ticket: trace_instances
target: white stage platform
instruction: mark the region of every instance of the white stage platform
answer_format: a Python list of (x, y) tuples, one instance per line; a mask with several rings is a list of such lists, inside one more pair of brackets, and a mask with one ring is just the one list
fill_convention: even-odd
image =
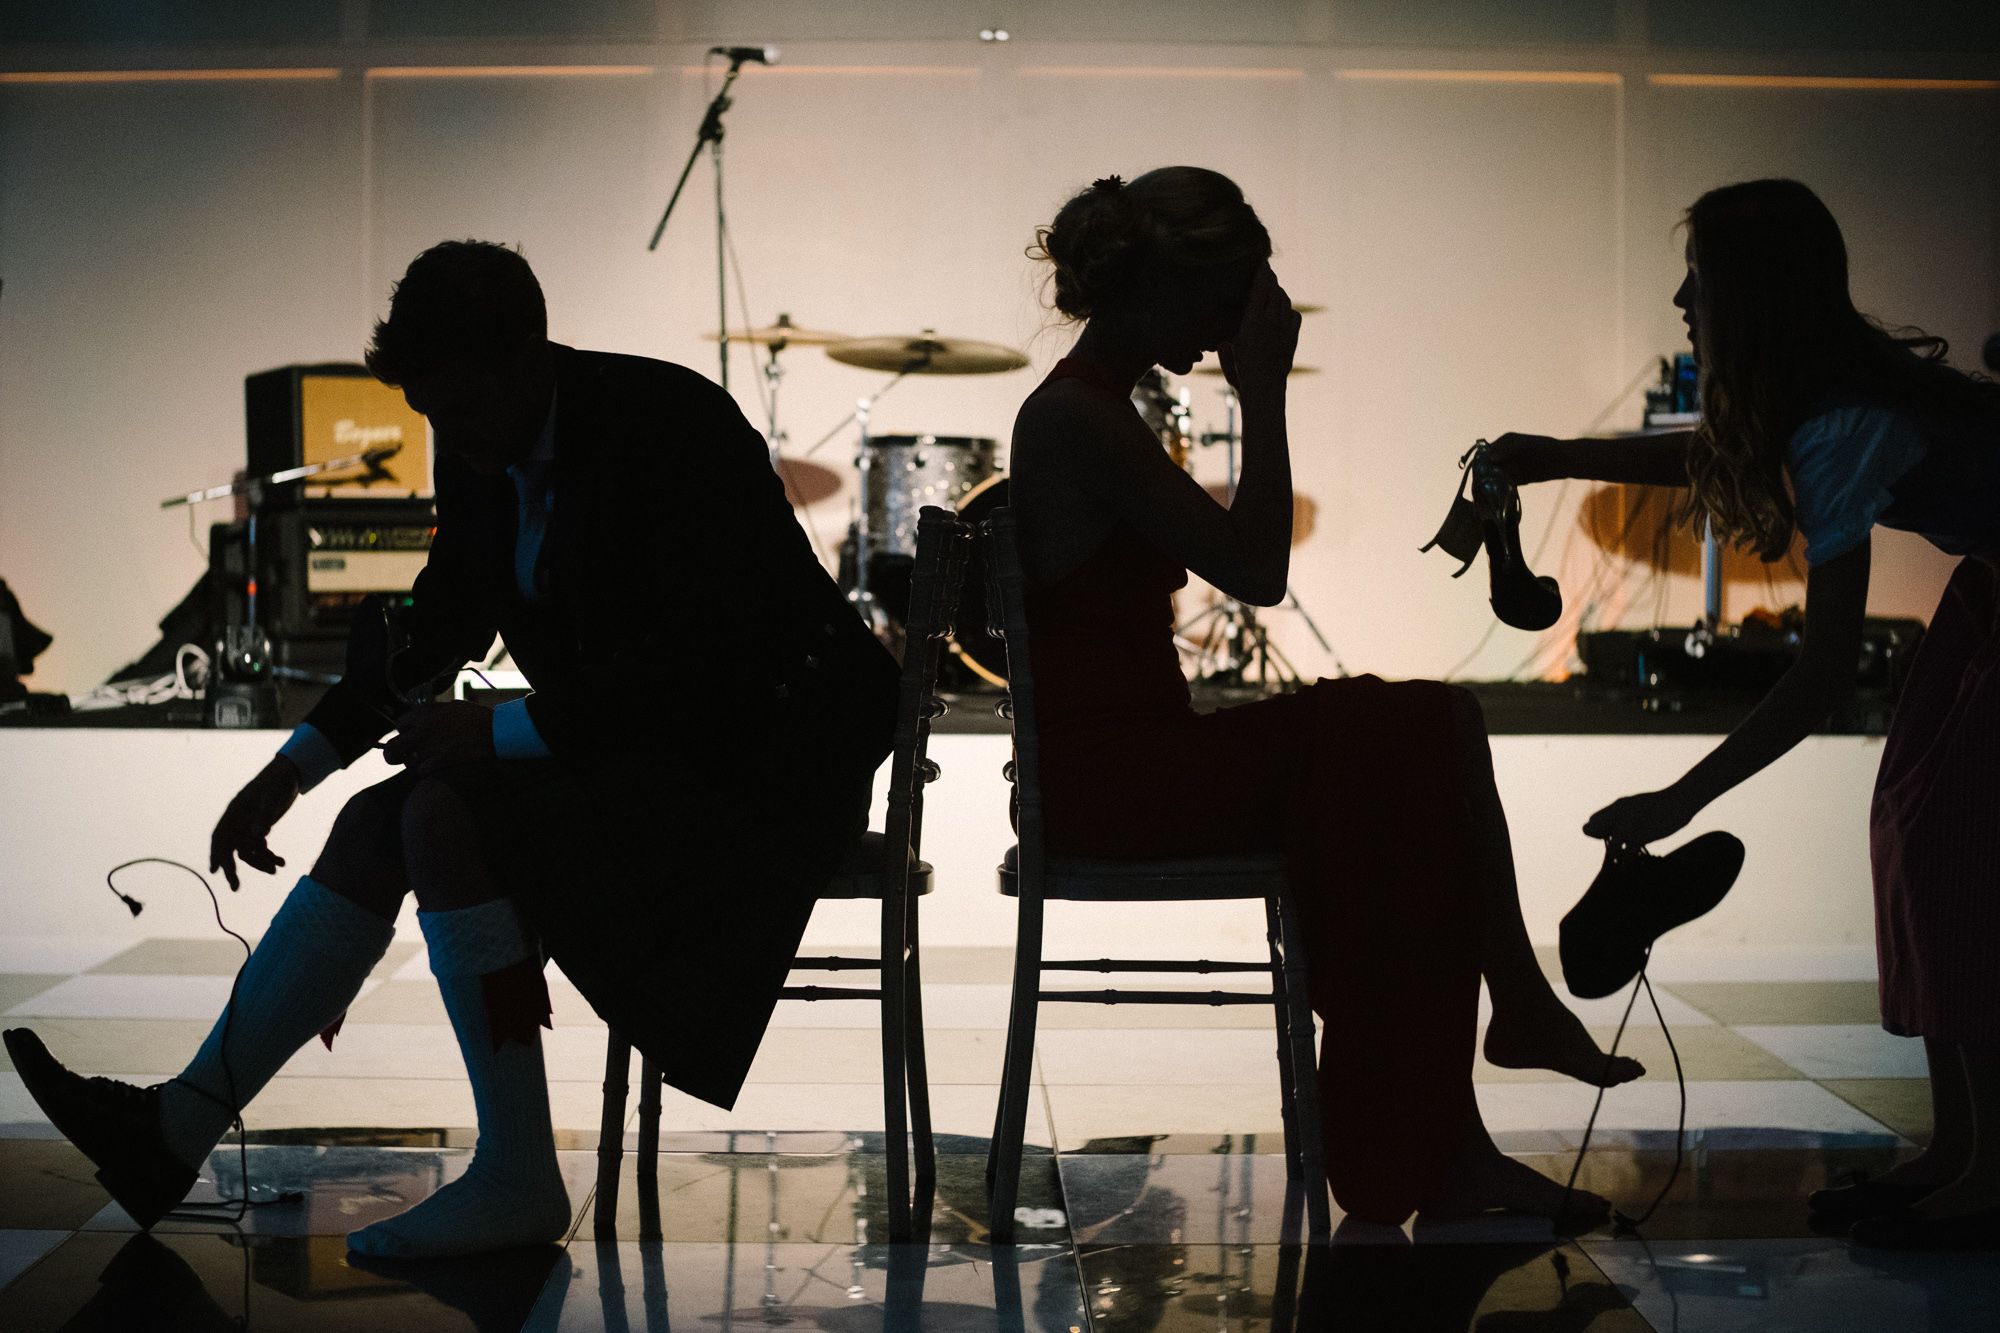
[[(120, 880), (148, 904), (138, 922), (104, 888), (104, 873), (122, 860), (167, 856), (204, 868), (209, 831), (227, 799), (284, 738), (277, 732), (0, 729), (0, 906), (11, 934), (26, 936), (98, 935), (128, 928), (138, 936), (199, 937), (215, 931), (205, 894), (176, 870), (144, 866)], [(1813, 737), (1779, 764), (1704, 812), (1690, 832), (1726, 827), (1745, 839), (1750, 853), (1742, 879), (1722, 908), (1670, 938), (1657, 961), (1662, 975), (1699, 964), (1701, 945), (1826, 950), (1815, 975), (1872, 974), (1872, 925), (1866, 831), (1868, 798), (1882, 743), (1874, 737)], [(1525, 915), (1535, 941), (1553, 944), (1560, 915), (1584, 890), (1597, 869), (1601, 847), (1578, 832), (1586, 816), (1610, 799), (1668, 783), (1715, 742), (1711, 736), (1499, 736), (1493, 742), (1500, 784), (1512, 821)], [(1008, 945), (1013, 935), (1013, 905), (995, 892), (993, 869), (1011, 839), (1002, 769), (1009, 747), (1004, 735), (942, 735), (932, 745), (944, 778), (930, 789), (924, 854), (938, 868), (937, 892), (924, 904), (924, 939), (939, 946)], [(1051, 937), (1074, 949), (1186, 950), (1190, 940), (1214, 956), (1256, 956), (1261, 946), (1261, 912), (1228, 904), (1159, 906), (1141, 913), (1068, 904), (1051, 911)], [(302, 799), (275, 834), (272, 845), (290, 863), (278, 881), (250, 872), (241, 895), (223, 895), (229, 924), (252, 935), (262, 930), (296, 873), (305, 873), (345, 796), (389, 772), (373, 755)], [(867, 904), (828, 903), (816, 915), (808, 943), (856, 945), (874, 938), (876, 912)]]

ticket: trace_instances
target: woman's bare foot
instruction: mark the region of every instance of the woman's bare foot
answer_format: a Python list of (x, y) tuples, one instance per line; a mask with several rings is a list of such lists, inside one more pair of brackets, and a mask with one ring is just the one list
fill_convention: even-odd
[(1915, 1157), (1867, 1178), (1872, 1183), (1917, 1187), (1937, 1190), (1958, 1180), (1967, 1165), (1966, 1155), (1962, 1153), (1942, 1156), (1928, 1147)]
[(1611, 1205), (1604, 1197), (1579, 1188), (1568, 1192), (1566, 1205), (1564, 1186), (1488, 1145), (1463, 1157), (1439, 1195), (1421, 1206), (1420, 1215), (1432, 1221), (1499, 1210), (1534, 1215), (1569, 1224), (1568, 1229), (1580, 1231), (1599, 1225), (1610, 1217)]
[(1487, 1061), (1502, 1068), (1536, 1068), (1550, 1070), (1595, 1087), (1614, 1087), (1645, 1075), (1643, 1064), (1622, 1055), (1608, 1060), (1580, 1020), (1557, 1000), (1544, 1005), (1500, 1007), (1497, 1003), (1484, 1039), (1483, 1052)]
[(1986, 1173), (1967, 1172), (1955, 1180), (1940, 1186), (1912, 1206), (1912, 1211), (1929, 1220), (1942, 1221), (2000, 1210), (2000, 1182)]

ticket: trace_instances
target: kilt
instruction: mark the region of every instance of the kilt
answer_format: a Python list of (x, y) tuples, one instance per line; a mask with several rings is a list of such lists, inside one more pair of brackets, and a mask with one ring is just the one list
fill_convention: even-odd
[(867, 825), (873, 765), (784, 766), (764, 751), (747, 756), (757, 761), (683, 767), (646, 758), (583, 766), (556, 759), (491, 761), (453, 766), (434, 773), (465, 798), (480, 822), (492, 874), (514, 900), (545, 949), (603, 1019), (655, 1063), (668, 1084), (727, 1109), (740, 1091), (819, 895)]

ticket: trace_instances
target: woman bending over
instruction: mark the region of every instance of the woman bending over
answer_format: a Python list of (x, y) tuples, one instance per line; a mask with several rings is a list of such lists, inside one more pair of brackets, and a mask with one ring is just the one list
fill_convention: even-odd
[(1676, 295), (1698, 360), (1701, 424), (1692, 432), (1637, 441), (1564, 441), (1514, 434), (1495, 441), (1496, 456), (1519, 483), (1567, 476), (1688, 487), (1684, 517), (1710, 522), (1719, 536), (1775, 561), (1803, 534), (1808, 565), (1805, 641), (1798, 662), (1724, 742), (1667, 789), (1618, 800), (1592, 817), (1584, 832), (1642, 844), (1676, 833), (1710, 802), (1778, 759), (1826, 718), (1855, 685), (1870, 569), (1870, 533), (1878, 525), (1916, 533), (1960, 559), (1895, 709), (1873, 797), (1870, 830), (1883, 1027), (1924, 1041), (1930, 1070), (1935, 1132), (1925, 1152), (1879, 1178), (1812, 1196), (1823, 1221), (1853, 1224), (1854, 1238), (1875, 1245), (1929, 1248), (2000, 1243), (2000, 929), (2000, 385), (1951, 370), (1939, 339), (1898, 339), (1856, 311), (1849, 296), (1846, 249), (1835, 219), (1804, 184), (1762, 179), (1720, 188), (1699, 198), (1687, 214), (1687, 275)]

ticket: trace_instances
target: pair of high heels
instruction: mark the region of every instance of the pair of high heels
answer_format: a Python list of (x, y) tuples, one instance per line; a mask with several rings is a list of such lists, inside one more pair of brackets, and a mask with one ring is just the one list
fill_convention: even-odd
[(1523, 630), (1537, 631), (1549, 628), (1560, 618), (1563, 603), (1559, 585), (1553, 577), (1535, 575), (1528, 567), (1520, 542), (1521, 505), (1515, 483), (1490, 456), (1488, 441), (1480, 440), (1459, 460), (1463, 473), (1459, 491), (1443, 525), (1422, 551), (1440, 547), (1463, 562), (1453, 577), (1463, 576), (1482, 547), (1488, 552), (1490, 601), (1497, 617), (1504, 623)]

